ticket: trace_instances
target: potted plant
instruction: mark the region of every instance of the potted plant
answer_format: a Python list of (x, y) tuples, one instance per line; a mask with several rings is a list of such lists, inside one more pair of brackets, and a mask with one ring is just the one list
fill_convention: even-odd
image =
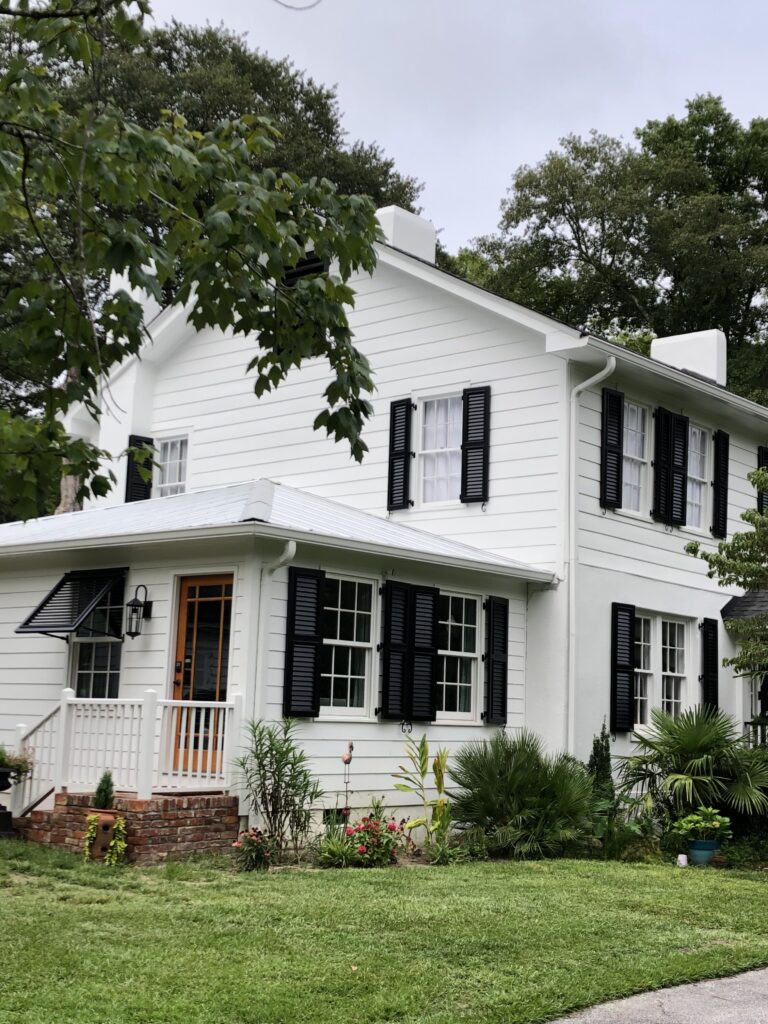
[(701, 806), (696, 811), (678, 820), (672, 827), (672, 832), (687, 840), (689, 860), (692, 864), (702, 866), (709, 864), (720, 845), (721, 840), (731, 835), (729, 818), (721, 815), (717, 809)]
[(0, 745), (0, 793), (10, 789), (11, 785), (30, 773), (32, 769), (32, 758), (30, 753), (26, 751), (16, 754), (8, 753), (4, 746)]

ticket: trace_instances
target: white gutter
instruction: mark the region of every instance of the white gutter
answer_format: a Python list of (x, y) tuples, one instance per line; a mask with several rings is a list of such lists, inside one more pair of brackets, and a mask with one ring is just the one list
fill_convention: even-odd
[(263, 564), (260, 570), (258, 615), (253, 708), (253, 718), (260, 719), (266, 717), (266, 700), (267, 688), (266, 671), (269, 636), (269, 628), (272, 605), (272, 584), (273, 576), (276, 571), (292, 562), (296, 555), (297, 547), (295, 540), (288, 540), (279, 556), (272, 561)]
[(578, 429), (579, 398), (583, 391), (600, 383), (612, 374), (616, 367), (616, 357), (610, 354), (604, 367), (594, 375), (570, 390), (568, 464), (567, 468), (568, 486), (568, 524), (566, 534), (566, 553), (568, 596), (567, 700), (566, 713), (567, 728), (566, 749), (572, 755), (575, 751), (575, 695), (576, 673), (576, 568), (578, 560), (577, 537)]

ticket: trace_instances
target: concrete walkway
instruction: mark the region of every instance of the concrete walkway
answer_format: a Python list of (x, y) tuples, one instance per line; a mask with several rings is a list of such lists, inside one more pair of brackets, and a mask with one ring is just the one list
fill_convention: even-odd
[(560, 1020), (553, 1024), (738, 1024), (768, 1024), (768, 969), (760, 969), (728, 978), (704, 981), (646, 993), (600, 1005)]

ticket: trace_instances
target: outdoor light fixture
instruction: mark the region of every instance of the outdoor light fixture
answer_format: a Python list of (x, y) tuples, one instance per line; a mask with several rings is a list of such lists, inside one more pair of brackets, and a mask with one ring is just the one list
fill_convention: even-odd
[[(138, 585), (135, 591), (134, 597), (126, 603), (126, 623), (125, 634), (129, 637), (134, 638), (140, 635), (143, 621), (151, 618), (152, 608), (152, 602), (147, 600), (147, 590), (145, 585)], [(143, 591), (143, 601), (139, 596), (139, 591)]]

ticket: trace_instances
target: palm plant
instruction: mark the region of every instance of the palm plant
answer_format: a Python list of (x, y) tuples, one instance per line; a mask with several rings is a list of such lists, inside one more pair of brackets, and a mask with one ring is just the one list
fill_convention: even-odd
[(469, 743), (458, 751), (448, 774), (460, 789), (452, 792), (454, 821), (470, 840), (484, 840), (489, 850), (519, 857), (551, 856), (560, 854), (569, 846), (584, 843), (590, 834), (593, 797), (591, 778), (583, 765), (570, 756), (562, 754), (548, 755), (544, 753), (540, 739), (530, 732), (523, 731), (513, 737), (500, 731), (487, 741)]
[(637, 751), (623, 758), (620, 770), (621, 788), (626, 792), (637, 792), (649, 795), (658, 811), (667, 816), (677, 816), (701, 806), (727, 806), (744, 816), (768, 812), (768, 755), (763, 748), (750, 749), (731, 717), (721, 710), (707, 706), (699, 706), (681, 713), (676, 719), (657, 709), (652, 711), (652, 729), (646, 733), (634, 735)]

